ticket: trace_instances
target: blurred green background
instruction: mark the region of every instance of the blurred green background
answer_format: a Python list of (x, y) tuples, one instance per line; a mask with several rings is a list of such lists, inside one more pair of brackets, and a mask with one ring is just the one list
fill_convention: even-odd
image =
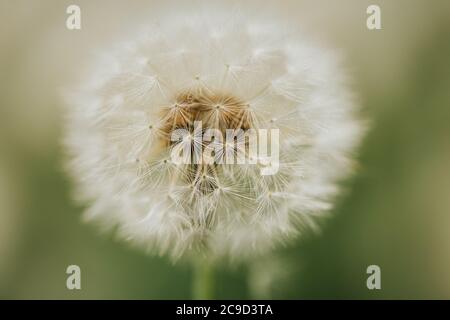
[[(393, 1), (292, 1), (247, 1), (244, 10), (263, 10), (299, 23), (307, 33), (331, 47), (342, 49), (364, 112), (372, 122), (372, 128), (361, 148), (359, 174), (345, 183), (351, 191), (339, 200), (321, 235), (312, 235), (248, 266), (223, 267), (217, 271), (215, 298), (278, 298), (301, 299), (321, 298), (402, 299), (450, 299), (450, 1), (403, 0)], [(61, 91), (95, 49), (121, 34), (132, 21), (156, 18), (161, 9), (157, 1), (20, 1), (0, 0), (0, 299), (183, 299), (191, 297), (192, 270), (183, 263), (174, 265), (166, 258), (152, 257), (115, 240), (112, 235), (98, 233), (97, 227), (81, 223), (81, 209), (71, 201), (71, 183), (62, 170), (61, 129)], [(80, 5), (82, 12), (82, 31), (70, 31), (65, 28), (66, 8), (73, 3)], [(369, 4), (378, 4), (382, 11), (382, 30), (370, 31), (366, 28), (366, 9)], [(80, 265), (82, 272), (82, 290), (66, 290), (66, 267), (71, 264)], [(366, 268), (372, 264), (380, 265), (382, 274), (382, 290), (368, 290)], [(169, 2), (168, 10), (183, 10), (183, 6), (201, 6), (201, 1), (189, 2)]]

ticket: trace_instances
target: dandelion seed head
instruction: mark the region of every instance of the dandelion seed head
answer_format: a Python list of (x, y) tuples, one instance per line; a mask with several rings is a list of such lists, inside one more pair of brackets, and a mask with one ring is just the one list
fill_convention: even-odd
[[(307, 229), (318, 230), (319, 218), (327, 214), (339, 189), (336, 183), (352, 171), (352, 153), (359, 142), (363, 128), (342, 70), (334, 53), (315, 46), (301, 34), (288, 34), (275, 23), (212, 14), (206, 18), (184, 19), (170, 17), (126, 43), (118, 42), (114, 49), (108, 49), (96, 66), (86, 76), (86, 80), (70, 93), (65, 143), (70, 156), (67, 167), (76, 182), (76, 198), (89, 205), (84, 217), (111, 227), (116, 227), (120, 236), (152, 252), (170, 255), (173, 259), (200, 253), (205, 256), (244, 259), (264, 253), (289, 240), (300, 237)], [(279, 129), (279, 169), (274, 175), (261, 175), (261, 170), (270, 164), (266, 159), (235, 148), (235, 143), (245, 142), (245, 136), (236, 135), (231, 142), (223, 140), (228, 130)], [(196, 146), (206, 147), (227, 146), (218, 153), (188, 155), (203, 158), (201, 163), (176, 162), (171, 156), (175, 152)], [(226, 156), (240, 155), (249, 162), (217, 165), (213, 160)], [(183, 130), (189, 134), (178, 141), (171, 139), (175, 130)], [(201, 138), (209, 135), (207, 142), (195, 135), (197, 122), (202, 122)]]

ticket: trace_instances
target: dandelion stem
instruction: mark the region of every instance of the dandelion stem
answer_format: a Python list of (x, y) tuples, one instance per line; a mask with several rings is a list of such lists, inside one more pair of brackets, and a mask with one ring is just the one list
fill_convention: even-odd
[(208, 300), (213, 299), (214, 293), (214, 269), (212, 264), (205, 261), (201, 261), (194, 265), (194, 277), (192, 287), (192, 292), (194, 300)]

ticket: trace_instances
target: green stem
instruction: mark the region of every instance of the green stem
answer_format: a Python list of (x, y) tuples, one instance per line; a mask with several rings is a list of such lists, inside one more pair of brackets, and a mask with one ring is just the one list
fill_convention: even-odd
[(192, 286), (193, 292), (193, 299), (198, 300), (209, 300), (213, 299), (214, 293), (214, 270), (213, 265), (205, 261), (201, 261), (194, 265), (194, 271), (193, 288)]

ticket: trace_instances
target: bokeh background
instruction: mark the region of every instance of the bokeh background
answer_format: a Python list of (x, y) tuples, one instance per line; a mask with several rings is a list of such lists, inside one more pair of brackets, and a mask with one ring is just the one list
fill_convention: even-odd
[[(350, 191), (339, 199), (331, 219), (326, 222), (321, 235), (311, 235), (247, 266), (223, 266), (217, 270), (215, 297), (228, 299), (261, 298), (311, 299), (315, 298), (360, 299), (450, 299), (450, 0), (415, 0), (246, 1), (244, 6), (225, 0), (223, 10), (231, 10), (239, 6), (245, 12), (259, 11), (299, 24), (307, 34), (328, 46), (342, 51), (366, 116), (371, 120), (373, 126), (360, 150), (360, 169), (357, 175), (345, 182)], [(203, 6), (202, 1), (165, 2), (164, 6), (157, 1), (112, 1), (0, 0), (0, 299), (191, 299), (192, 270), (184, 263), (174, 264), (165, 258), (149, 256), (82, 222), (82, 209), (71, 201), (71, 183), (62, 170), (63, 154), (60, 145), (62, 125), (62, 91), (97, 49), (126, 33), (128, 27), (137, 21), (156, 19), (166, 10), (196, 9)], [(82, 15), (82, 30), (70, 31), (65, 28), (66, 9), (69, 4), (79, 4)], [(366, 28), (366, 7), (377, 3), (382, 9), (382, 30), (370, 31)], [(66, 267), (71, 264), (80, 265), (82, 272), (82, 290), (66, 290)], [(380, 265), (382, 274), (382, 290), (368, 290), (366, 268), (372, 264)]]

